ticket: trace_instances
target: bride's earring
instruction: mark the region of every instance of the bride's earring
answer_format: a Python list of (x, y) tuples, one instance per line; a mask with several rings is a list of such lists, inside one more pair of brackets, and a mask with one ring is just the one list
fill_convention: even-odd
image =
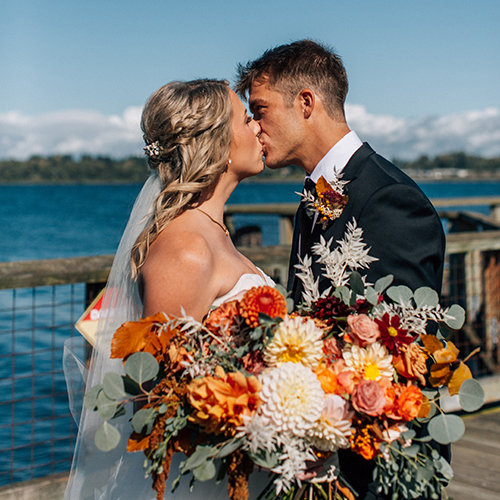
[(232, 162), (232, 161), (230, 158), (228, 161), (228, 164), (231, 164)]

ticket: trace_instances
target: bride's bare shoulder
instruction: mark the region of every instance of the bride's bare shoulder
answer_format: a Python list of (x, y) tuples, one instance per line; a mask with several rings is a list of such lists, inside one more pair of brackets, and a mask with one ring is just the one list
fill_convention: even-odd
[(206, 268), (210, 268), (213, 264), (212, 248), (205, 236), (198, 231), (178, 225), (167, 226), (150, 246), (147, 258), (143, 268), (143, 273), (147, 274), (150, 270), (155, 273), (160, 272), (164, 269), (170, 272), (177, 268), (192, 272), (199, 272)]

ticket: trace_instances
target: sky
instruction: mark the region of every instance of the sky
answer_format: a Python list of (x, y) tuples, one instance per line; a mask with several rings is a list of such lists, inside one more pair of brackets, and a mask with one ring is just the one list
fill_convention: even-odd
[(117, 158), (142, 154), (142, 137), (139, 126), (142, 106), (155, 90), (170, 80), (187, 80), (202, 77), (226, 78), (233, 83), (237, 64), (258, 58), (265, 49), (307, 37), (327, 44), (340, 54), (346, 67), (350, 84), (346, 107), (348, 125), (380, 153), (390, 158), (412, 159), (424, 154), (431, 156), (458, 151), (488, 157), (500, 156), (500, 4), (499, 0), (245, 0), (2, 0), (0, 6), (0, 159), (12, 158), (25, 159), (32, 155), (73, 154), (109, 155)]

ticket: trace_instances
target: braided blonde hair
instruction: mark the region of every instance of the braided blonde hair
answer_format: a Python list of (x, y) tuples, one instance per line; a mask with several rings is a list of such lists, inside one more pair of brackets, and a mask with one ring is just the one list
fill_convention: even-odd
[(131, 256), (132, 272), (135, 280), (147, 258), (149, 248), (168, 223), (198, 201), (200, 194), (208, 187), (213, 184), (224, 171), (228, 162), (232, 137), (229, 87), (227, 81), (205, 79), (186, 82), (172, 82), (160, 88), (149, 99), (144, 108), (141, 121), (141, 126), (146, 144), (150, 145), (154, 144), (156, 154), (149, 154), (149, 167), (158, 170), (163, 186), (162, 190), (156, 201), (151, 222), (138, 237), (132, 249)]

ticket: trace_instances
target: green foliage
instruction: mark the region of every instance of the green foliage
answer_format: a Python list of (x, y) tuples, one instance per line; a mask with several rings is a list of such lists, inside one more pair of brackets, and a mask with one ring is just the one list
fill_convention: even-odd
[(95, 157), (85, 155), (77, 160), (68, 155), (44, 157), (35, 156), (25, 161), (15, 160), (0, 160), (0, 183), (91, 183), (116, 182), (143, 183), (149, 175), (146, 158), (133, 157), (119, 160), (99, 156)]
[(413, 161), (406, 161), (397, 159), (393, 160), (396, 165), (405, 170), (419, 170), (423, 171), (445, 169), (465, 169), (476, 173), (493, 174), (497, 173), (500, 168), (500, 158), (484, 158), (476, 156), (468, 155), (462, 152), (457, 152), (449, 154), (441, 155), (431, 158), (424, 155)]
[(149, 353), (143, 352), (137, 352), (130, 356), (125, 364), (125, 372), (131, 379), (141, 386), (144, 382), (152, 380), (155, 378), (159, 371), (159, 365), (154, 356)]
[(421, 287), (415, 291), (414, 296), (415, 303), (417, 307), (422, 307), (426, 306), (433, 307), (439, 305), (439, 297), (436, 291), (428, 287)]
[(464, 410), (468, 412), (472, 412), (476, 411), (481, 408), (484, 403), (485, 396), (484, 391), (482, 387), (479, 382), (473, 379), (466, 379), (462, 384), (460, 388), (459, 394), (459, 398), (461, 406)]
[(463, 435), (465, 431), (465, 426), (463, 420), (458, 416), (451, 414), (442, 414), (433, 418), (429, 423), (428, 429), (429, 433), (435, 441), (441, 444), (448, 444), (459, 440)]
[(392, 299), (396, 303), (401, 305), (408, 304), (413, 297), (413, 293), (411, 289), (403, 284), (398, 286), (393, 286), (387, 289), (387, 296)]
[(457, 304), (453, 304), (449, 309), (448, 314), (451, 318), (445, 321), (446, 325), (451, 328), (456, 330), (460, 329), (463, 325), (465, 321), (465, 311), (462, 307)]
[(115, 448), (118, 444), (121, 438), (120, 433), (114, 426), (110, 424), (106, 421), (102, 425), (97, 431), (95, 435), (95, 443), (98, 449), (105, 452), (109, 451)]

